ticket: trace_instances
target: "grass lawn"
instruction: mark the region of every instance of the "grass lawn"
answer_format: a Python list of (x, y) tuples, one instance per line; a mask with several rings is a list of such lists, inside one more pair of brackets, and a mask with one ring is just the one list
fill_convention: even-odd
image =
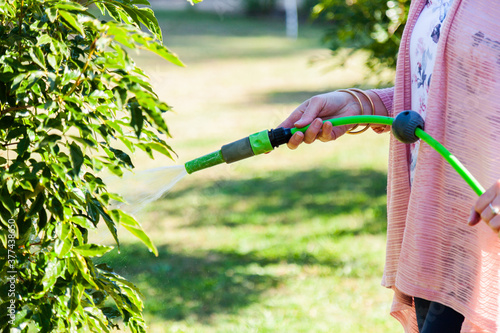
[[(125, 232), (120, 232), (123, 243), (120, 254), (115, 250), (102, 258), (140, 287), (144, 295), (145, 315), (151, 332), (401, 332), (399, 325), (389, 314), (392, 292), (380, 286), (385, 252), (387, 135), (368, 133), (357, 136), (346, 136), (334, 143), (304, 145), (294, 152), (282, 147), (271, 153), (229, 165), (221, 165), (187, 176), (166, 196), (152, 204), (140, 214), (140, 220), (159, 249), (159, 256), (155, 257)], [(182, 58), (188, 67), (177, 68), (151, 55), (141, 55), (136, 59), (147, 70), (159, 96), (177, 111), (166, 116), (173, 138), (169, 141), (178, 154), (177, 162), (159, 158), (151, 163), (138, 155), (133, 158), (139, 169), (179, 164), (218, 149), (223, 145), (263, 129), (276, 127), (299, 103), (315, 94), (349, 86), (367, 86), (361, 58), (352, 59), (346, 68), (325, 72), (325, 65), (311, 65), (310, 59), (327, 56), (329, 52), (320, 45), (322, 30), (317, 27), (302, 25), (298, 41), (284, 38), (285, 24), (280, 20), (245, 19), (189, 12), (179, 13), (158, 12), (167, 45)], [(154, 179), (160, 184), (169, 180), (167, 175), (155, 174)]]

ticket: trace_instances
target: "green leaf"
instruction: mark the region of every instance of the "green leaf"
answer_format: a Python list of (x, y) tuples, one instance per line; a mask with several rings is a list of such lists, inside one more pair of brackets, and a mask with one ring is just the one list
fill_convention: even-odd
[(147, 153), (150, 158), (153, 159), (154, 159), (153, 151), (149, 144), (142, 143), (138, 143), (137, 145), (136, 143), (136, 147), (140, 148), (142, 150)]
[(121, 313), (117, 310), (115, 308), (109, 307), (103, 307), (101, 309), (106, 317), (109, 319), (113, 319), (121, 317)]
[(108, 33), (113, 36), (115, 41), (127, 47), (132, 48), (140, 47), (156, 54), (168, 61), (176, 65), (184, 67), (184, 65), (180, 59), (166, 47), (163, 44), (144, 33), (126, 26), (108, 22)]
[(84, 156), (79, 146), (74, 142), (73, 141), (70, 145), (70, 152), (71, 160), (73, 168), (72, 172), (75, 177), (78, 177), (80, 173), (81, 166), (84, 160)]
[(38, 298), (44, 295), (48, 291), (50, 290), (52, 286), (56, 283), (58, 277), (62, 276), (65, 271), (66, 266), (65, 261), (54, 258), (48, 262), (44, 270), (44, 274), (42, 280), (43, 290), (39, 294)]
[(120, 136), (119, 139), (133, 154), (135, 151), (135, 147), (133, 143), (128, 139), (126, 137)]
[(80, 302), (83, 296), (85, 289), (85, 287), (77, 280), (73, 280), (71, 291), (70, 306), (69, 308), (70, 310), (69, 316), (70, 315), (77, 309), (81, 302)]
[(72, 251), (81, 254), (82, 256), (89, 257), (99, 257), (103, 255), (113, 249), (113, 247), (106, 246), (93, 244), (84, 244), (86, 245), (76, 246), (78, 247), (73, 247)]
[(18, 155), (20, 155), (24, 154), (29, 147), (30, 143), (30, 139), (27, 136), (23, 138), (18, 142), (16, 151)]
[(50, 204), (49, 206), (49, 210), (52, 214), (53, 212), (54, 217), (57, 217), (59, 221), (62, 221), (64, 218), (64, 210), (62, 205), (60, 201), (55, 197), (50, 197), (49, 200)]
[(120, 225), (121, 225), (130, 232), (142, 241), (149, 249), (152, 252), (158, 257), (158, 250), (152, 242), (148, 235), (143, 230), (141, 225), (136, 221), (134, 217), (120, 210), (112, 210), (111, 213), (119, 218)]
[(110, 332), (109, 325), (109, 323), (107, 319), (103, 314), (100, 309), (93, 307), (86, 307), (82, 310), (84, 310), (84, 315), (87, 319), (92, 328), (91, 329), (92, 332)]
[(121, 126), (118, 122), (109, 120), (107, 120), (106, 119), (105, 124), (113, 129), (118, 133), (122, 135), (120, 136), (118, 137), (121, 138), (123, 134), (123, 130)]
[(71, 258), (72, 262), (75, 264), (76, 268), (75, 272), (78, 272), (80, 276), (81, 276), (93, 287), (98, 288), (94, 281), (94, 278), (91, 276), (89, 268), (85, 259), (81, 254), (75, 253), (75, 256)]
[(9, 194), (12, 194), (15, 181), (13, 177), (9, 177), (6, 181), (5, 183), (7, 190)]
[(6, 116), (2, 116), (0, 119), (0, 130), (3, 130), (9, 128), (13, 125), (15, 118), (15, 117), (7, 115)]
[(70, 1), (58, 1), (54, 6), (54, 8), (66, 10), (85, 11), (87, 8), (83, 6), (76, 2)]
[(47, 61), (48, 61), (50, 66), (54, 69), (57, 69), (58, 67), (58, 62), (56, 57), (52, 54), (48, 54), (47, 57)]
[(107, 163), (105, 163), (108, 170), (115, 175), (119, 177), (121, 177), (123, 176), (123, 172), (121, 168), (118, 166), (113, 164)]
[(88, 139), (75, 136), (71, 135), (69, 137), (78, 142), (84, 146), (95, 147), (96, 145), (97, 144), (93, 141)]
[(43, 193), (39, 193), (34, 202), (31, 204), (30, 209), (27, 215), (26, 215), (28, 218), (36, 215), (43, 207), (43, 205), (45, 201), (45, 195), (44, 197)]
[(47, 136), (39, 143), (39, 145), (37, 146), (42, 147), (46, 145), (52, 145), (56, 143), (57, 141), (61, 139), (61, 135), (51, 134)]
[(131, 126), (133, 127), (137, 137), (139, 138), (140, 136), (143, 125), (143, 116), (142, 111), (138, 104), (136, 103), (132, 103), (130, 104), (131, 118)]
[(84, 239), (84, 235), (83, 235), (81, 230), (78, 228), (73, 228), (73, 232), (76, 239), (74, 243), (74, 245), (79, 245), (86, 244), (86, 239)]
[(161, 29), (152, 9), (148, 8), (137, 8), (136, 11), (137, 15), (139, 19), (158, 40), (161, 42), (163, 41), (162, 33)]
[(143, 42), (143, 40), (139, 38), (134, 38), (149, 51), (158, 55), (164, 59), (178, 66), (184, 67), (185, 66), (183, 62), (178, 58), (176, 54), (172, 52), (166, 47), (162, 44), (158, 43), (149, 43)]
[(122, 150), (109, 147), (110, 151), (111, 151), (114, 153), (115, 157), (119, 159), (122, 163), (131, 168), (134, 168), (134, 166), (129, 155), (122, 151)]
[(11, 194), (9, 194), (8, 190), (5, 186), (1, 191), (1, 200), (0, 200), (3, 206), (8, 210), (12, 217), (13, 216), (14, 216), (16, 209), (16, 204), (13, 200)]
[(149, 1), (145, 0), (132, 0), (131, 3), (134, 4), (139, 4), (143, 5), (150, 6), (150, 5)]
[(22, 189), (32, 192), (34, 192), (34, 190), (33, 186), (30, 181), (29, 182), (26, 178), (25, 180), (21, 180), (19, 184)]
[(52, 43), (52, 39), (49, 35), (45, 34), (42, 34), (42, 35), (38, 37), (37, 44), (38, 46), (46, 44), (50, 44)]
[(97, 221), (99, 214), (103, 219), (104, 221), (115, 240), (117, 245), (119, 246), (119, 242), (116, 227), (115, 221), (111, 217), (104, 209), (99, 202), (88, 193), (86, 193), (86, 202), (89, 209), (89, 214)]
[(68, 220), (86, 229), (94, 230), (96, 227), (91, 221), (89, 218), (82, 216), (75, 216), (71, 217), (70, 220)]
[(46, 69), (46, 66), (44, 57), (42, 52), (40, 48), (35, 46), (29, 50), (30, 55), (32, 60), (43, 69)]
[(77, 15), (71, 13), (64, 10), (59, 10), (59, 14), (65, 19), (68, 24), (76, 30), (83, 36), (85, 37), (85, 34), (83, 26), (78, 20)]
[(155, 150), (172, 159), (172, 156), (169, 150), (170, 148), (169, 146), (165, 144), (161, 144), (156, 142), (151, 142), (153, 143), (149, 143), (148, 146)]
[(72, 227), (70, 223), (62, 222), (57, 224), (56, 229), (57, 238), (55, 242), (54, 251), (56, 255), (60, 258), (62, 258), (71, 250), (73, 243), (71, 235), (72, 235)]

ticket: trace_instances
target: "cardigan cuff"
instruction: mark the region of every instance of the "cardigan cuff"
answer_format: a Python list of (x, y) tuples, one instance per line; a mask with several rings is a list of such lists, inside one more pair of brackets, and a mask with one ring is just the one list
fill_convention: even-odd
[(379, 89), (375, 89), (369, 90), (377, 94), (386, 108), (388, 113), (389, 118), (390, 117), (394, 117), (393, 102), (394, 91), (394, 87), (389, 87), (391, 88)]

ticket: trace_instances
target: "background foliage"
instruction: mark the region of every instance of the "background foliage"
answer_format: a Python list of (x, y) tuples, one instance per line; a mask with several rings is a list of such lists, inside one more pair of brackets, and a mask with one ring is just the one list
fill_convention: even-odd
[[(358, 51), (368, 51), (367, 65), (373, 70), (382, 69), (386, 67), (395, 68), (397, 52), (410, 5), (410, 0), (304, 0), (298, 4), (299, 15), (303, 18), (307, 17), (323, 25), (325, 29), (323, 41), (333, 52), (333, 57), (338, 57), (341, 50), (349, 49), (350, 51), (343, 56), (344, 61)], [(275, 0), (245, 0), (245, 11), (247, 15), (276, 15), (279, 11)]]
[(374, 69), (382, 67), (388, 67), (395, 68), (397, 52), (410, 5), (410, 0), (375, 1), (371, 0), (319, 0), (318, 4), (313, 7), (312, 12), (313, 18), (328, 22), (324, 40), (335, 55), (342, 49), (349, 48), (351, 51), (347, 57), (360, 50), (368, 51), (368, 66)]
[[(108, 208), (111, 199), (121, 201), (119, 196), (108, 192), (97, 172), (107, 170), (118, 175), (133, 167), (128, 151), (143, 150), (153, 157), (153, 151), (170, 156), (171, 150), (164, 139), (168, 134), (168, 128), (162, 116), (170, 107), (158, 99), (145, 74), (128, 55), (127, 49), (145, 49), (176, 65), (182, 65), (178, 58), (162, 45), (162, 33), (147, 0), (56, 1), (52, 0), (0, 0), (0, 159), (0, 289), (0, 329), (7, 330), (9, 326), (24, 332), (33, 331), (47, 332), (110, 331), (118, 317), (134, 332), (144, 332), (146, 327), (142, 315), (143, 306), (138, 289), (106, 264), (95, 265), (92, 258), (101, 256), (113, 248), (88, 242), (88, 232), (104, 222), (118, 246), (117, 225), (121, 225), (137, 237), (153, 252), (158, 252), (135, 218), (122, 211)], [(107, 19), (98, 19), (88, 8), (94, 4)], [(13, 299), (15, 304), (15, 315), (7, 309)], [(13, 285), (15, 294), (8, 293)], [(142, 32), (143, 27), (151, 33)]]

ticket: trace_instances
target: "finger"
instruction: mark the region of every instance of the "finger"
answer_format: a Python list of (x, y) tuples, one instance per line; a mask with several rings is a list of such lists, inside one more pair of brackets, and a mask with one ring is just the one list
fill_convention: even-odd
[(474, 207), (471, 208), (471, 213), (468, 219), (468, 225), (470, 226), (474, 226), (478, 224), (481, 220), (481, 215), (476, 212)]
[(486, 222), (488, 223), (494, 219), (495, 217), (499, 215), (500, 203), (500, 197), (497, 196), (493, 201), (489, 203), (481, 213), (481, 219)]
[(323, 123), (321, 130), (318, 136), (318, 139), (323, 142), (326, 142), (331, 141), (336, 139), (336, 137), (334, 134), (333, 129), (333, 125), (329, 122), (328, 121)]
[(296, 121), (294, 125), (299, 128), (301, 128), (311, 123), (315, 119), (317, 118), (320, 112), (325, 106), (325, 99), (317, 96), (314, 96), (306, 102), (308, 102), (300, 119)]
[(490, 206), (488, 205), (480, 214), (481, 219), (487, 223), (492, 220), (495, 216), (495, 215)]
[(499, 233), (500, 229), (500, 217), (499, 215), (495, 215), (489, 222), (488, 224), (492, 230), (496, 232), (497, 233)]
[(294, 150), (303, 142), (304, 137), (304, 133), (300, 132), (296, 132), (290, 139), (287, 144), (288, 148)]
[(304, 138), (304, 142), (308, 144), (309, 144), (313, 143), (316, 139), (322, 127), (323, 123), (321, 119), (318, 118), (313, 121), (312, 122), (309, 127), (305, 133)]
[(476, 212), (481, 213), (485, 210), (488, 205), (493, 201), (498, 194), (500, 194), (500, 180), (494, 184), (494, 185), (489, 188), (480, 196), (475, 205), (475, 208)]

